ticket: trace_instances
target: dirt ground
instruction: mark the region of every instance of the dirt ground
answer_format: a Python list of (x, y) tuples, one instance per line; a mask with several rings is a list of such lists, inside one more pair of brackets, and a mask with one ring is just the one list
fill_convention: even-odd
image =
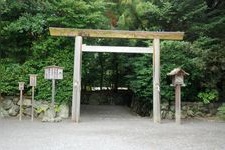
[(160, 124), (154, 124), (152, 120), (153, 119), (140, 117), (130, 112), (128, 108), (120, 106), (92, 106), (82, 106), (81, 111), (81, 122), (78, 124), (72, 122), (69, 119), (59, 123), (43, 123), (39, 120), (35, 120), (32, 123), (29, 119), (25, 119), (19, 122), (18, 118), (13, 118), (0, 120), (0, 150), (193, 150), (225, 150), (225, 123), (216, 121), (198, 120), (194, 119), (190, 120), (183, 120), (182, 126), (175, 124), (173, 120), (165, 120)]

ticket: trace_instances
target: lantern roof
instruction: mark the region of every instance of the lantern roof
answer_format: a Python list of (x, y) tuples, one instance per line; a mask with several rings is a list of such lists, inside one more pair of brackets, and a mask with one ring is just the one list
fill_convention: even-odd
[(184, 70), (179, 67), (180, 68), (177, 68), (173, 69), (170, 73), (166, 74), (169, 76), (180, 75), (188, 75), (190, 74), (184, 71)]

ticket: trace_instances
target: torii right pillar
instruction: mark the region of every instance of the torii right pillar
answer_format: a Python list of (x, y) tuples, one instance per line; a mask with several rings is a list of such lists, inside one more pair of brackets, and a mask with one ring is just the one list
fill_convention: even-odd
[(153, 119), (154, 123), (159, 123), (161, 122), (161, 118), (160, 101), (160, 39), (158, 38), (154, 38), (153, 41)]

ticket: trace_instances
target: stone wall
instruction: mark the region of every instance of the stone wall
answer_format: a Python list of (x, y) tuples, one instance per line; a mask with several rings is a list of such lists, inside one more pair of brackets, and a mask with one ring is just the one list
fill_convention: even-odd
[[(208, 117), (215, 116), (218, 111), (217, 110), (219, 106), (221, 106), (222, 103), (215, 103), (205, 104), (201, 102), (183, 102), (181, 103), (182, 107), (182, 116), (181, 116), (184, 120), (185, 118), (202, 117)], [(133, 97), (131, 105), (131, 109), (134, 113), (135, 112), (141, 116), (148, 116), (152, 117), (153, 115), (152, 110), (153, 104), (138, 100), (136, 97)], [(170, 103), (162, 103), (161, 106), (161, 118), (164, 119), (174, 119), (175, 117), (175, 105), (174, 103), (168, 104)]]
[[(182, 102), (181, 113), (181, 118), (184, 119), (198, 117), (209, 117), (216, 116), (218, 107), (222, 104), (218, 103), (215, 103), (205, 104), (201, 102)], [(162, 119), (174, 119), (175, 117), (175, 105), (173, 102), (170, 106), (168, 103), (165, 103), (161, 104), (161, 115)], [(152, 113), (151, 111), (151, 115), (152, 117)]]
[[(69, 116), (69, 106), (64, 104), (63, 104), (59, 106), (56, 105), (54, 111), (52, 111), (50, 102), (44, 101), (35, 101), (34, 104), (34, 117), (43, 121), (50, 121), (52, 122), (56, 121), (60, 121), (65, 118), (68, 118)], [(0, 106), (0, 118), (15, 117), (19, 117), (20, 107), (20, 103), (19, 97), (7, 96), (6, 97), (2, 97), (2, 102)], [(26, 118), (30, 118), (31, 117), (32, 109), (31, 98), (29, 97), (24, 97), (23, 102), (22, 113), (22, 117)]]
[[(83, 92), (81, 102), (82, 104), (99, 105), (123, 105), (130, 106), (131, 110), (142, 116), (148, 116), (152, 117), (152, 104), (147, 104), (146, 102), (138, 101), (133, 95), (130, 91), (122, 91), (118, 92), (106, 91), (97, 91), (93, 92)], [(52, 111), (50, 103), (46, 101), (36, 101), (34, 105), (34, 117), (43, 121), (48, 121), (55, 122), (60, 121), (64, 118), (68, 118), (70, 114), (70, 110), (71, 106), (63, 104), (59, 106), (55, 106), (55, 110)], [(182, 102), (182, 119), (188, 118), (199, 117), (208, 117), (215, 116), (218, 108), (221, 104), (219, 103), (213, 103), (205, 105), (201, 102)], [(13, 117), (19, 117), (20, 104), (19, 97), (7, 96), (2, 98), (2, 102), (0, 105), (0, 118)], [(161, 119), (175, 119), (175, 106), (173, 102), (172, 104), (166, 103), (161, 103)], [(31, 117), (31, 97), (24, 97), (23, 104), (23, 117)], [(133, 101), (132, 98), (133, 97)]]
[(151, 105), (149, 100), (149, 103), (145, 101), (138, 99), (138, 97), (133, 96), (132, 99), (131, 106), (130, 106), (132, 111), (140, 115), (141, 116), (149, 116), (151, 113), (152, 107), (152, 103)]
[[(100, 105), (130, 105), (132, 94), (130, 91), (124, 90), (119, 91), (115, 92), (108, 90), (104, 90), (102, 91), (98, 91), (82, 92), (81, 100), (81, 104)], [(44, 121), (48, 121), (53, 122), (61, 121), (64, 118), (68, 118), (70, 114), (70, 110), (71, 106), (70, 106), (63, 104), (59, 106), (56, 105), (54, 111), (51, 109), (51, 105), (50, 102), (46, 101), (35, 101), (34, 106), (34, 118)], [(1, 98), (2, 99), (0, 105), (0, 118), (15, 117), (19, 118), (20, 106), (20, 102), (19, 97), (10, 96), (6, 96)], [(31, 97), (27, 96), (26, 96), (24, 97), (23, 98), (22, 117), (25, 118), (31, 118), (32, 107), (31, 101)]]

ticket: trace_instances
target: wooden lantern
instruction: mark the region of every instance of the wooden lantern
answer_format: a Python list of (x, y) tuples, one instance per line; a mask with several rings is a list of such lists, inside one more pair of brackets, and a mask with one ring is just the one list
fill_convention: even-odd
[(167, 75), (172, 77), (172, 82), (171, 86), (172, 86), (178, 85), (185, 86), (184, 81), (184, 77), (185, 75), (189, 75), (189, 74), (180, 68), (176, 68), (174, 69), (169, 73)]
[(181, 86), (185, 86), (184, 81), (184, 77), (185, 75), (189, 75), (189, 74), (180, 68), (176, 68), (174, 69), (169, 73), (167, 75), (172, 77), (172, 83), (171, 85), (175, 87), (175, 114), (176, 122), (177, 124), (181, 124)]

